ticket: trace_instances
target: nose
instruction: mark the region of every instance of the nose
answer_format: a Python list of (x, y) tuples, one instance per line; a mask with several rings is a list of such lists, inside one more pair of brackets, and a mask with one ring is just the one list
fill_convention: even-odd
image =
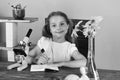
[(61, 29), (61, 26), (59, 25), (57, 25), (56, 29), (57, 27), (57, 30)]

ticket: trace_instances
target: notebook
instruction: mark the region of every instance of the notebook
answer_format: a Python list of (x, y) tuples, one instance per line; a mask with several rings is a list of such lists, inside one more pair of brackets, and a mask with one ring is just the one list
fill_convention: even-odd
[(47, 69), (52, 70), (59, 71), (59, 68), (55, 66), (43, 65), (31, 65), (31, 67), (30, 71), (45, 71)]

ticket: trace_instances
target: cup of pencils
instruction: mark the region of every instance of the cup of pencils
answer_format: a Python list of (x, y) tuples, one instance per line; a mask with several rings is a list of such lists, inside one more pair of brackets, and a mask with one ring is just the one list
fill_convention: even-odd
[(12, 4), (13, 9), (12, 12), (14, 19), (21, 20), (23, 20), (25, 16), (25, 8), (26, 6), (22, 8), (21, 4), (18, 4), (14, 6)]

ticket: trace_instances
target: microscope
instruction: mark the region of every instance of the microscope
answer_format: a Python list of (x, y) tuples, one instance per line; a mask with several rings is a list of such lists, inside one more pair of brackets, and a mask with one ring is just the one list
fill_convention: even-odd
[(17, 63), (12, 64), (7, 67), (8, 70), (9, 68), (9, 70), (14, 68), (17, 67), (21, 66), (23, 61), (24, 59), (25, 61), (25, 58), (29, 52), (31, 44), (31, 42), (29, 42), (29, 39), (32, 32), (32, 29), (29, 29), (26, 35), (23, 40), (21, 40), (17, 46), (13, 47), (13, 51), (15, 55), (15, 62)]

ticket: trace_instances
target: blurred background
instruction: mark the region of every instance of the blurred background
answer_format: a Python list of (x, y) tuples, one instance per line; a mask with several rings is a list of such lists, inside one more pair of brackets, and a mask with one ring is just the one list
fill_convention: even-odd
[[(53, 11), (62, 11), (66, 13), (69, 17), (69, 18), (76, 19), (88, 19), (92, 16), (103, 16), (104, 19), (103, 20), (100, 24), (101, 29), (97, 30), (97, 33), (95, 41), (95, 60), (97, 67), (97, 68), (102, 69), (120, 70), (120, 48), (120, 38), (119, 34), (120, 26), (120, 8), (119, 10), (120, 4), (119, 6), (120, 1), (118, 0), (0, 0), (0, 17), (12, 17), (12, 9), (11, 5), (13, 4), (20, 3), (24, 6), (26, 5), (27, 6), (26, 8), (25, 17), (35, 17), (39, 18), (39, 20), (35, 22), (31, 23), (18, 23), (18, 43), (21, 39), (22, 40), (29, 28), (32, 28), (33, 30), (30, 40), (32, 43), (36, 44), (39, 39), (41, 36), (42, 27), (44, 26), (45, 20), (49, 13)], [(4, 43), (5, 41), (5, 28), (3, 23), (0, 23), (0, 42)]]

